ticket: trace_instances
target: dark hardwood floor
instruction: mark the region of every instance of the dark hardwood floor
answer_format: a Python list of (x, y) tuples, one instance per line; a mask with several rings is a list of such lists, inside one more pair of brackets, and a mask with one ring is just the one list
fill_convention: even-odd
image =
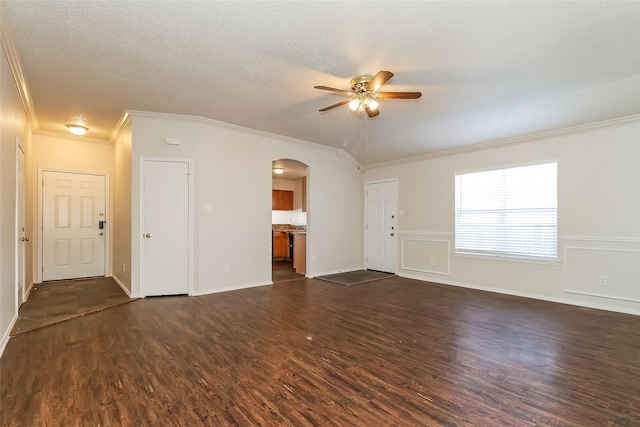
[(290, 261), (272, 261), (272, 279), (273, 283), (277, 283), (289, 281), (296, 280), (304, 279), (306, 277), (302, 274), (296, 273), (293, 267), (293, 263)]
[(164, 297), (139, 300), (11, 338), (0, 361), (0, 425), (5, 426), (166, 426), (283, 426), (640, 426), (640, 317), (427, 283), (395, 277), (351, 287), (310, 279), (200, 297)]

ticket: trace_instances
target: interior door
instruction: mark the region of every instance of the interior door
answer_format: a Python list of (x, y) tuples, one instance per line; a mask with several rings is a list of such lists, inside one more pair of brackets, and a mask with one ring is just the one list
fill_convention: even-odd
[(21, 147), (18, 144), (18, 175), (17, 179), (18, 187), (18, 270), (18, 288), (17, 293), (19, 306), (24, 302), (25, 290), (25, 281), (26, 273), (25, 269), (26, 249), (26, 244), (29, 240), (25, 232), (25, 174), (25, 155)]
[(395, 273), (397, 269), (397, 199), (397, 181), (386, 181), (366, 184), (366, 230), (365, 234), (366, 246), (366, 269)]
[(190, 213), (190, 184), (189, 179), (190, 165), (187, 161), (144, 160), (142, 166), (142, 253), (142, 291), (145, 296), (189, 294)]
[(46, 281), (101, 276), (105, 276), (106, 212), (106, 176), (71, 172), (43, 171), (43, 191), (42, 216), (43, 222), (42, 251), (42, 280)]

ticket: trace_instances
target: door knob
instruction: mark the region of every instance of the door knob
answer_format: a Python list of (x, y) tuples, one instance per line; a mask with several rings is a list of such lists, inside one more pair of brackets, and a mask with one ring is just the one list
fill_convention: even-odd
[(390, 236), (395, 236), (395, 233), (391, 233)]
[(27, 237), (23, 237), (22, 236), (21, 241), (26, 242), (30, 241), (29, 240), (29, 238)]
[(101, 236), (105, 234), (102, 232), (99, 233), (100, 237)]
[(149, 233), (147, 233), (143, 236), (146, 238), (151, 238), (151, 234)]

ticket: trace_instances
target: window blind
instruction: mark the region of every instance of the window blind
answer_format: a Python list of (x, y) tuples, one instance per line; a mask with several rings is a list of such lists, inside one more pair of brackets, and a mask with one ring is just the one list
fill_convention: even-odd
[(543, 164), (471, 173), (457, 174), (455, 178), (455, 252), (515, 257), (550, 258), (557, 258), (557, 162)]

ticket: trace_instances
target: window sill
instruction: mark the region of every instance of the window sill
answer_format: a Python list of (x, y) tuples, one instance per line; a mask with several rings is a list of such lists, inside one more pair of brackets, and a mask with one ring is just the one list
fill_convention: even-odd
[(483, 259), (500, 261), (513, 262), (528, 263), (533, 264), (554, 265), (558, 265), (562, 262), (557, 258), (550, 259), (548, 258), (542, 258), (519, 256), (514, 256), (493, 254), (489, 254), (469, 252), (453, 252), (454, 256), (458, 257)]

